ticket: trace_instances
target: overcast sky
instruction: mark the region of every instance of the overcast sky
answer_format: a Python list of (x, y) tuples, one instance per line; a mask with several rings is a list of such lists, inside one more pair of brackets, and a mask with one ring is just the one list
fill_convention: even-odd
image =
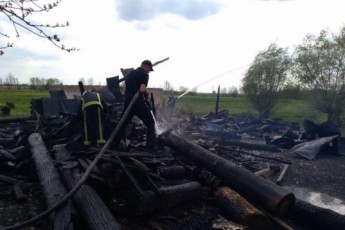
[[(5, 79), (10, 72), (22, 83), (28, 83), (31, 77), (48, 78), (58, 78), (65, 84), (76, 84), (81, 77), (94, 79), (96, 84), (106, 84), (106, 78), (118, 75), (122, 77), (120, 68), (139, 67), (142, 60), (149, 59), (153, 62), (169, 57), (169, 60), (156, 66), (150, 76), (149, 87), (162, 87), (165, 81), (169, 81), (176, 90), (181, 86), (192, 88), (199, 85), (198, 92), (210, 92), (217, 89), (218, 85), (222, 87), (240, 86), (245, 72), (258, 53), (266, 49), (273, 42), (291, 51), (309, 34), (318, 35), (322, 29), (328, 29), (332, 32), (339, 33), (341, 27), (345, 26), (345, 0), (104, 0), (100, 2), (88, 0), (62, 0), (59, 7), (47, 14), (41, 14), (39, 20), (52, 23), (69, 21), (70, 27), (57, 31), (65, 45), (78, 47), (80, 51), (69, 53), (60, 50), (47, 41), (21, 31), (21, 38), (16, 38), (13, 30), (5, 23), (4, 18), (0, 15), (0, 28), (10, 35), (15, 48), (6, 49), (6, 54), (0, 57), (0, 78)], [(4, 38), (0, 36), (0, 42), (5, 42)]]

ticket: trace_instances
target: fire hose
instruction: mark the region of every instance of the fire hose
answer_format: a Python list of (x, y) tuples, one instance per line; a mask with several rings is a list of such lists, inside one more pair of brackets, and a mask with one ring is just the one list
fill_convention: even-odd
[(21, 223), (15, 225), (2, 228), (0, 228), (0, 230), (8, 230), (19, 229), (24, 227), (30, 224), (32, 224), (41, 219), (47, 216), (51, 213), (59, 208), (67, 202), (81, 187), (86, 181), (93, 169), (101, 158), (119, 131), (130, 112), (134, 104), (138, 98), (140, 94), (139, 90), (134, 96), (117, 125), (111, 135), (107, 141), (88, 168), (87, 169), (82, 177), (69, 193), (68, 193), (59, 201), (51, 207), (45, 211), (38, 215), (28, 220)]

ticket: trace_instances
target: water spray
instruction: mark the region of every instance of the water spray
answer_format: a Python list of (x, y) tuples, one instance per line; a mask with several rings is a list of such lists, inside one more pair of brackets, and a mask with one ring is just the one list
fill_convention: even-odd
[[(244, 67), (240, 67), (233, 69), (229, 70), (223, 73), (209, 79), (191, 88), (193, 89), (205, 84), (213, 80), (218, 78), (235, 71), (246, 67), (248, 66), (242, 66)], [(186, 90), (186, 91), (181, 94), (182, 95), (177, 96), (177, 100), (178, 99), (184, 96), (190, 92), (192, 90)]]

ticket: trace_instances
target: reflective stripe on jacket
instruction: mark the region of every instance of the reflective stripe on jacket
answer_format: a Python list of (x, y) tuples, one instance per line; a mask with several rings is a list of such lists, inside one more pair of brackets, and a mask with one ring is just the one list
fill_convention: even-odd
[(95, 92), (86, 92), (81, 99), (82, 103), (82, 110), (86, 109), (88, 106), (95, 105), (99, 105), (103, 110), (103, 108), (100, 97), (99, 93)]

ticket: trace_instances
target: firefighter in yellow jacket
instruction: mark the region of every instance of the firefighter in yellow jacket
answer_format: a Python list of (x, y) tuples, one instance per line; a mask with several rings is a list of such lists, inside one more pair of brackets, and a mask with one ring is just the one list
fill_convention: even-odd
[(82, 118), (83, 126), (84, 140), (83, 142), (85, 146), (89, 146), (93, 144), (97, 144), (101, 145), (105, 143), (103, 125), (102, 121), (103, 115), (103, 111), (105, 106), (100, 97), (99, 93), (92, 91), (85, 91), (82, 96), (80, 106), (80, 110)]

